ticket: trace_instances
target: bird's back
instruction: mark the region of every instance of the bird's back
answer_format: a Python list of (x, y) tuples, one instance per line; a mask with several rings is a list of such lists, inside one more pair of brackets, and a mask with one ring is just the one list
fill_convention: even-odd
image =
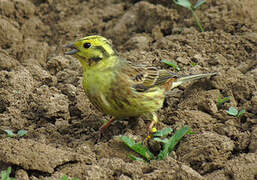
[(86, 72), (84, 75), (83, 86), (90, 100), (98, 110), (102, 111), (103, 113), (111, 115), (115, 117), (132, 117), (139, 116), (145, 113), (149, 112), (153, 112), (161, 108), (164, 98), (164, 90), (157, 86), (150, 88), (145, 91), (139, 91), (136, 86), (138, 84), (140, 78), (139, 73), (140, 68), (136, 68), (128, 62), (124, 60), (120, 59), (119, 63), (118, 63), (110, 69), (106, 69), (96, 73)]

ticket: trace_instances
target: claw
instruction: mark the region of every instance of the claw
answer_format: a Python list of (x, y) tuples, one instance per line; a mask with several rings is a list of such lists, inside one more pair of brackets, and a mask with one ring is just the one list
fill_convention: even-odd
[(113, 118), (106, 123), (101, 126), (98, 131), (95, 132), (90, 135), (86, 140), (88, 140), (92, 138), (97, 139), (93, 142), (96, 144), (99, 142), (100, 142), (102, 136), (104, 132), (104, 130), (106, 130), (112, 123), (113, 122), (117, 119)]

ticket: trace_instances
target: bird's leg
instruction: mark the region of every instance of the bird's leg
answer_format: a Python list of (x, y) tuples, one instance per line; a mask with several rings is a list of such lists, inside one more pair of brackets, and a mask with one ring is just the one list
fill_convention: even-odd
[(106, 123), (102, 125), (99, 129), (97, 133), (98, 133), (98, 137), (97, 142), (99, 142), (104, 131), (105, 130), (116, 120), (114, 117)]
[(156, 113), (154, 112), (150, 115), (152, 115), (152, 120), (149, 126), (148, 125), (147, 136), (144, 141), (144, 142), (149, 140), (150, 138), (151, 140), (152, 134), (152, 133), (156, 132), (156, 128), (154, 127), (155, 123), (156, 125), (158, 121), (158, 117)]
[(152, 120), (149, 126), (148, 131), (150, 133), (152, 133), (156, 131), (156, 128), (153, 126), (158, 123), (158, 117), (156, 113), (157, 112), (152, 112)]
[(100, 127), (99, 132), (101, 132), (101, 133), (111, 125), (116, 119), (114, 118), (110, 118), (112, 119), (108, 121), (108, 122), (104, 124)]

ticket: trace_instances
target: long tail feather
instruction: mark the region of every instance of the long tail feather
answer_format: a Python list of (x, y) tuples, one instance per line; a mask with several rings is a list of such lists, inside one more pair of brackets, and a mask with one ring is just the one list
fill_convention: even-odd
[(179, 86), (180, 85), (185, 82), (191, 81), (207, 77), (212, 76), (217, 74), (216, 72), (214, 73), (199, 74), (193, 75), (188, 75), (179, 77), (176, 82), (173, 82), (171, 89), (172, 89)]

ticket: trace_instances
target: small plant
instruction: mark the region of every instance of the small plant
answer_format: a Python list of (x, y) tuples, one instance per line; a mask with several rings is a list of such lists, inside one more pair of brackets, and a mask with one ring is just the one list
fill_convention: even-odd
[(166, 60), (161, 60), (161, 62), (166, 64), (174, 68), (175, 70), (180, 71), (180, 67), (174, 62)]
[(198, 0), (196, 4), (193, 6), (189, 0), (173, 0), (174, 3), (181, 6), (186, 8), (190, 10), (192, 13), (193, 17), (194, 17), (197, 24), (201, 31), (202, 32), (204, 32), (204, 28), (202, 26), (198, 17), (195, 12), (196, 9), (206, 2), (205, 0)]
[(14, 178), (10, 178), (11, 171), (11, 167), (8, 167), (8, 169), (3, 171), (1, 171), (1, 180), (16, 180)]
[[(62, 176), (60, 180), (69, 180), (68, 176), (67, 175), (63, 175), (65, 176)], [(70, 180), (80, 180), (77, 178), (73, 178)]]
[(219, 96), (218, 98), (217, 107), (220, 108), (221, 108), (221, 107), (224, 103), (229, 101), (231, 98), (231, 96), (226, 97), (222, 98)]
[(197, 65), (197, 63), (193, 62), (191, 64), (192, 68), (193, 67)]
[(27, 131), (25, 130), (20, 130), (16, 133), (18, 134), (13, 133), (13, 131), (9, 130), (3, 130), (7, 133), (8, 137), (13, 137), (11, 138), (16, 137), (21, 137), (27, 134)]
[(129, 155), (129, 158), (133, 160), (144, 161), (146, 160), (148, 162), (152, 160), (162, 160), (166, 158), (170, 153), (170, 152), (174, 150), (175, 145), (179, 142), (182, 137), (187, 134), (191, 134), (190, 128), (187, 126), (185, 126), (177, 131), (173, 136), (169, 138), (164, 138), (173, 131), (171, 128), (168, 128), (158, 131), (152, 135), (154, 136), (153, 140), (163, 143), (163, 149), (161, 150), (157, 156), (156, 156), (146, 147), (140, 143), (136, 143), (133, 139), (129, 138), (126, 136), (122, 136), (121, 139), (127, 146), (142, 156), (144, 158), (137, 157), (133, 155)]
[(242, 109), (239, 111), (234, 107), (231, 106), (228, 111), (226, 111), (229, 115), (234, 116), (238, 118), (239, 118), (245, 113), (245, 109)]

